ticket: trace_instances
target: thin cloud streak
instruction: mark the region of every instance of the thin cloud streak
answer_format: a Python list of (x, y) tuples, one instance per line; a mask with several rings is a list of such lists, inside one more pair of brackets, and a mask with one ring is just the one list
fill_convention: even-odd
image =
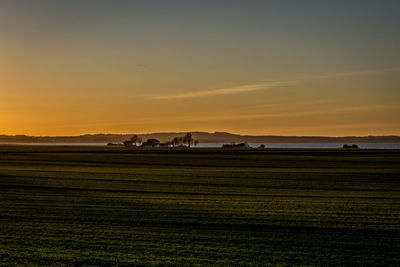
[(318, 75), (314, 75), (306, 76), (302, 79), (306, 80), (323, 79), (327, 79), (341, 77), (361, 76), (366, 75), (372, 75), (385, 73), (390, 72), (400, 71), (400, 68), (383, 68), (381, 69), (376, 69), (360, 71), (339, 72), (333, 73), (329, 73)]
[(328, 114), (343, 113), (350, 112), (377, 111), (381, 111), (400, 110), (400, 106), (380, 105), (369, 105), (364, 106), (359, 106), (349, 107), (335, 108), (323, 110), (312, 110), (300, 112), (292, 112), (272, 113), (254, 114), (232, 115), (213, 116), (193, 117), (183, 117), (177, 118), (177, 121), (182, 122), (197, 121), (195, 122), (206, 121), (219, 121), (256, 119), (280, 118), (295, 117), (314, 116), (312, 115)]
[[(294, 135), (292, 134), (282, 134), (279, 132), (296, 132), (298, 136), (306, 136), (304, 135), (311, 136), (308, 134), (300, 134), (298, 133), (305, 130), (310, 131), (331, 130), (344, 129), (355, 130), (364, 129), (378, 129), (381, 127), (398, 127), (398, 124), (391, 122), (378, 122), (376, 123), (346, 123), (342, 124), (324, 125), (313, 126), (311, 125), (294, 126), (282, 127), (274, 127), (274, 131), (279, 133), (277, 134), (269, 134), (272, 135)], [(338, 135), (334, 135), (330, 134), (329, 136), (360, 136), (364, 134), (354, 134)], [(260, 127), (254, 128), (248, 128), (248, 130), (260, 130), (265, 129), (269, 130), (268, 128)], [(396, 133), (389, 134), (385, 133), (379, 133), (373, 135), (396, 135)], [(321, 136), (326, 134), (314, 134), (312, 135)]]
[(132, 121), (115, 121), (111, 122), (107, 121), (102, 121), (86, 123), (53, 125), (53, 128), (64, 127), (101, 125), (102, 126), (124, 126), (132, 124), (137, 125), (149, 125), (161, 122), (166, 123), (208, 122), (211, 121), (231, 121), (255, 119), (283, 118), (313, 116), (323, 114), (345, 113), (349, 112), (380, 111), (400, 110), (400, 106), (386, 105), (367, 105), (363, 106), (344, 107), (321, 110), (311, 110), (300, 112), (265, 113), (253, 114), (229, 115), (187, 116), (172, 117), (168, 116), (139, 118)]
[(151, 99), (177, 99), (192, 98), (212, 96), (227, 95), (234, 94), (238, 94), (248, 92), (264, 90), (269, 88), (278, 87), (289, 86), (298, 81), (279, 81), (277, 82), (273, 82), (258, 84), (253, 84), (233, 87), (217, 89), (213, 90), (200, 91), (171, 95), (167, 95), (155, 96)]
[(318, 75), (314, 75), (306, 76), (296, 80), (281, 81), (277, 81), (265, 83), (257, 84), (253, 84), (231, 87), (212, 90), (208, 90), (185, 93), (169, 95), (162, 95), (150, 97), (153, 99), (156, 100), (163, 100), (182, 99), (215, 96), (237, 94), (245, 93), (249, 92), (265, 90), (270, 88), (281, 87), (285, 87), (289, 86), (303, 82), (320, 79), (327, 79), (339, 77), (361, 76), (370, 74), (370, 75), (396, 71), (400, 71), (400, 68), (385, 68), (383, 69), (379, 69), (360, 71), (343, 72), (335, 73), (330, 73)]

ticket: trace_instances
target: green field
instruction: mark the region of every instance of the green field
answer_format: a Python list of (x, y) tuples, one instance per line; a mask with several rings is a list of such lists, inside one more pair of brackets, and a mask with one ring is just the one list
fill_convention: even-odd
[(400, 265), (400, 151), (396, 150), (246, 149), (130, 149), (118, 147), (0, 146), (0, 264), (5, 265), (143, 265), (294, 265)]

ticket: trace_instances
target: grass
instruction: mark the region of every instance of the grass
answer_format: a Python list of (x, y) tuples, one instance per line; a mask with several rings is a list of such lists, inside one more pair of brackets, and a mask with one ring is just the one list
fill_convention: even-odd
[(284, 149), (129, 149), (117, 147), (4, 146), (0, 146), (0, 265), (15, 265), (201, 265), (399, 265), (400, 258), (400, 150)]

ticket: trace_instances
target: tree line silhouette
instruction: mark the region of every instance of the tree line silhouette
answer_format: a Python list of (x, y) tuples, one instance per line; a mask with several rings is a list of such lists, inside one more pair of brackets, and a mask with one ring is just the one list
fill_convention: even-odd
[[(154, 147), (158, 146), (163, 147), (180, 147), (185, 146), (190, 148), (193, 145), (197, 146), (199, 144), (199, 140), (193, 138), (193, 137), (192, 133), (188, 132), (183, 136), (174, 137), (173, 139), (167, 142), (163, 143), (156, 139), (151, 138), (144, 142), (141, 141), (143, 141), (141, 137), (135, 134), (127, 140), (126, 139), (123, 143), (124, 146), (129, 147), (141, 146), (146, 147)], [(107, 145), (115, 145), (111, 143), (110, 143)]]

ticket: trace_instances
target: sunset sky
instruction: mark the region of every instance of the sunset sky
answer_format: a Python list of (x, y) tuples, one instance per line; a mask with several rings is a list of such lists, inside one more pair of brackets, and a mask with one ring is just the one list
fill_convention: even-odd
[(234, 0), (192, 1), (115, 1), (30, 1), (0, 0), (0, 134), (55, 135), (75, 135), (93, 133), (139, 133), (181, 131), (225, 131), (242, 134), (263, 135), (400, 135), (400, 1), (393, 0), (277, 1), (238, 1)]

